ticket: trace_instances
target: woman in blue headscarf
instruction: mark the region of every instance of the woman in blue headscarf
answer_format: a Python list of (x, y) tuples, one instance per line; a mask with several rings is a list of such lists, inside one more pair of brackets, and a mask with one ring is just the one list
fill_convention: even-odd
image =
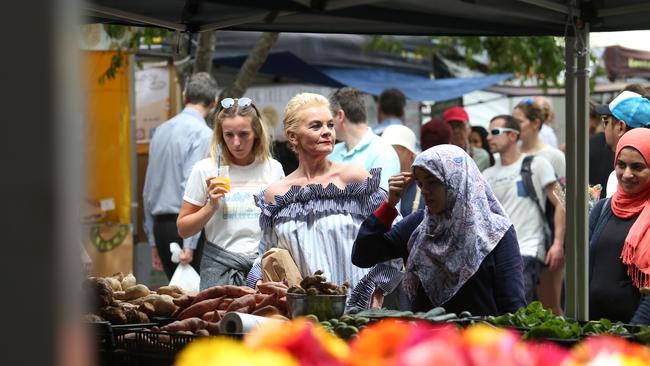
[(427, 207), (408, 216), (391, 227), (393, 221), (397, 215), (395, 207), (402, 186), (409, 183), (403, 180), (389, 182), (390, 188), (389, 198), (371, 215), (363, 222), (353, 248), (352, 262), (359, 267), (368, 267), (388, 259), (401, 258), (406, 262), (402, 286), (411, 303), (411, 311), (425, 311), (437, 306), (442, 306), (449, 312), (469, 311), (474, 315), (496, 315), (514, 311), (525, 305), (522, 272), (522, 261), (514, 227), (470, 156), (465, 151), (453, 145), (437, 145), (418, 155), (412, 166), (412, 175), (407, 175), (405, 180), (415, 180), (421, 190)]

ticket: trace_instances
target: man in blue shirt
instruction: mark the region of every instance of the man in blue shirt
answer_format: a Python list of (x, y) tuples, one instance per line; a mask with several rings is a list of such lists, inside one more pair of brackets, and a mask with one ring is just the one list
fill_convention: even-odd
[(355, 88), (346, 87), (336, 90), (330, 97), (330, 103), (337, 140), (342, 141), (335, 145), (332, 152), (328, 157), (331, 161), (350, 163), (355, 163), (363, 166), (368, 170), (378, 167), (382, 169), (380, 186), (388, 191), (388, 178), (400, 171), (400, 164), (398, 156), (392, 146), (376, 135), (368, 125), (365, 101), (361, 92)]
[(190, 263), (199, 272), (200, 255), (194, 255), (194, 250), (201, 250), (197, 247), (199, 234), (185, 240), (179, 236), (176, 223), (186, 183), (194, 163), (208, 156), (213, 131), (207, 125), (205, 119), (210, 110), (215, 107), (217, 94), (217, 82), (207, 73), (203, 72), (194, 74), (187, 83), (183, 95), (185, 107), (181, 113), (157, 127), (150, 142), (149, 151), (149, 162), (145, 178), (143, 194), (144, 212), (144, 227), (149, 243), (152, 248), (152, 266), (159, 270), (163, 270), (170, 280), (177, 265), (171, 261), (170, 242), (182, 243), (183, 249), (181, 256), (181, 263)]
[(406, 98), (404, 94), (397, 88), (390, 88), (383, 91), (379, 97), (378, 104), (378, 116), (379, 124), (373, 128), (374, 133), (380, 136), (382, 135), (385, 128), (391, 125), (403, 125), (403, 119), (405, 114)]

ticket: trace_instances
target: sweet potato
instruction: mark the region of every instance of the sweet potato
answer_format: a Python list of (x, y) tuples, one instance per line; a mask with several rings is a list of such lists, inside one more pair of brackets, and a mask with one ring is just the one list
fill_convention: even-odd
[(201, 315), (201, 320), (202, 319), (205, 321), (212, 321), (216, 310), (212, 311), (209, 311)]
[(268, 283), (262, 283), (257, 286), (259, 291), (264, 294), (273, 294), (275, 293), (280, 297), (286, 296), (288, 289), (286, 286), (282, 286), (275, 284), (277, 283), (272, 283), (266, 282)]
[(200, 336), (210, 336), (210, 334), (208, 330), (204, 329), (200, 329), (195, 332), (195, 335)]
[(185, 308), (189, 306), (194, 302), (195, 296), (187, 294), (173, 300), (174, 304), (182, 308)]
[(255, 295), (253, 294), (249, 294), (243, 296), (236, 299), (226, 308), (226, 312), (232, 311), (236, 311), (239, 309), (247, 306), (251, 309), (255, 309), (256, 304), (255, 299)]
[(278, 297), (277, 293), (273, 293), (275, 294), (267, 295), (265, 299), (260, 302), (258, 302), (255, 308), (256, 309), (260, 309), (266, 306), (271, 305), (276, 305), (277, 302), (279, 297)]
[(203, 329), (206, 325), (205, 321), (197, 317), (188, 318), (183, 320), (176, 321), (169, 324), (160, 328), (161, 331), (172, 332), (187, 331), (194, 332), (199, 329)]
[(206, 312), (216, 310), (219, 304), (223, 299), (223, 297), (213, 299), (208, 299), (192, 305), (180, 312), (177, 318), (181, 320), (193, 317), (199, 317), (206, 313)]
[(207, 323), (204, 329), (208, 331), (210, 335), (216, 335), (220, 334), (220, 329), (219, 331), (220, 326), (220, 322), (207, 322)]
[(272, 315), (276, 315), (280, 314), (280, 313), (279, 309), (272, 305), (268, 305), (261, 308), (255, 310), (252, 314), (253, 315), (268, 317)]
[(286, 297), (282, 297), (277, 300), (276, 305), (281, 311), (286, 311), (288, 308), (287, 300)]
[(213, 286), (202, 291), (197, 294), (192, 303), (192, 305), (203, 301), (208, 299), (212, 299), (220, 297), (226, 294), (225, 286)]
[(222, 316), (218, 310), (216, 310), (212, 312), (212, 318), (206, 321), (216, 322), (220, 321), (222, 318)]
[(223, 310), (225, 311), (228, 307), (234, 300), (235, 299), (226, 297), (221, 301), (217, 307), (217, 310)]
[(249, 287), (245, 286), (223, 285), (226, 291), (226, 295), (229, 297), (235, 298), (239, 298), (249, 294), (253, 294), (257, 291)]

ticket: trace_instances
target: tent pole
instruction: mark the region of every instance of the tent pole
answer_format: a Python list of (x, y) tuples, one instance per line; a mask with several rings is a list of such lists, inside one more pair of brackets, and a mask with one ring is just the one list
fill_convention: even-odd
[(589, 89), (588, 51), (589, 33), (589, 27), (586, 23), (581, 29), (573, 29), (577, 32), (573, 37), (566, 37), (566, 114), (567, 136), (566, 150), (567, 172), (566, 207), (567, 211), (566, 252), (567, 257), (566, 272), (566, 315), (579, 320), (587, 320), (589, 316), (588, 311), (588, 249), (587, 218), (588, 154), (588, 139), (587, 132)]
[(576, 46), (577, 56), (577, 64), (576, 79), (577, 83), (576, 120), (574, 126), (576, 147), (575, 158), (576, 167), (575, 174), (575, 195), (573, 211), (569, 214), (575, 219), (575, 235), (576, 261), (577, 297), (576, 318), (580, 320), (589, 320), (589, 295), (588, 266), (589, 262), (588, 227), (588, 161), (589, 155), (588, 130), (590, 93), (589, 84), (589, 23), (585, 23), (583, 27), (577, 30), (578, 34)]
[(575, 218), (573, 214), (576, 206), (572, 203), (575, 197), (576, 173), (576, 146), (575, 141), (576, 133), (575, 129), (576, 113), (576, 81), (575, 77), (576, 67), (574, 48), (576, 38), (568, 35), (565, 39), (565, 107), (566, 147), (565, 151), (566, 163), (566, 178), (567, 182), (566, 191), (566, 207), (567, 211), (566, 220), (565, 248), (566, 254), (565, 295), (565, 312), (568, 317), (576, 318), (578, 312), (577, 308), (578, 296), (576, 271), (577, 263), (577, 252), (575, 242)]

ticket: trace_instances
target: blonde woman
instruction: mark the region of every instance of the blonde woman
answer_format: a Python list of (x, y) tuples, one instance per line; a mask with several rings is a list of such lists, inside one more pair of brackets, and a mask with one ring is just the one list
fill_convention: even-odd
[[(200, 288), (204, 289), (216, 285), (228, 284), (243, 285), (255, 258), (261, 234), (258, 222), (260, 211), (254, 203), (253, 196), (272, 183), (284, 177), (280, 163), (270, 157), (269, 140), (257, 108), (249, 98), (226, 98), (221, 101), (221, 108), (216, 117), (210, 157), (195, 163), (186, 186), (183, 201), (177, 222), (179, 233), (183, 238), (191, 236), (204, 229), (206, 240), (200, 267)], [(230, 188), (215, 180), (212, 180), (217, 170), (217, 164), (229, 167)]]
[[(313, 274), (317, 270), (323, 270), (325, 276), (331, 281), (340, 284), (347, 280), (353, 288), (370, 270), (357, 267), (351, 263), (351, 250), (361, 224), (387, 197), (386, 191), (380, 187), (380, 167), (367, 172), (362, 166), (333, 162), (327, 159), (333, 148), (336, 137), (328, 100), (321, 95), (309, 93), (295, 95), (288, 103), (285, 111), (284, 128), (287, 139), (299, 162), (298, 168), (285, 178), (272, 184), (263, 192), (255, 196), (256, 202), (261, 209), (260, 223), (263, 233), (259, 251), (260, 257), (248, 278), (249, 286), (255, 286), (262, 278), (260, 267), (261, 257), (269, 249), (278, 248), (287, 250), (295, 262), (302, 277)], [(376, 287), (382, 289), (388, 285), (373, 280), (372, 285), (364, 287), (364, 296), (367, 300)], [(398, 270), (386, 267), (385, 271), (378, 271), (388, 279)]]

